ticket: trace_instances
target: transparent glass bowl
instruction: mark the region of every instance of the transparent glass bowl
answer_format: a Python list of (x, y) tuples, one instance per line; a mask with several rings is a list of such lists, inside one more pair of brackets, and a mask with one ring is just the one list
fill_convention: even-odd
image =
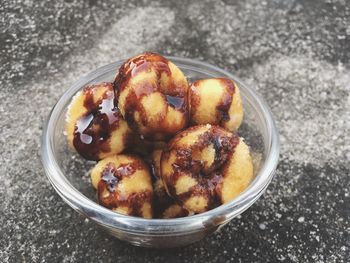
[(239, 85), (244, 106), (245, 114), (243, 123), (239, 130), (239, 134), (245, 138), (246, 143), (250, 146), (254, 161), (255, 178), (248, 188), (236, 198), (230, 202), (217, 208), (204, 213), (188, 217), (173, 219), (146, 219), (121, 215), (99, 205), (96, 201), (95, 192), (90, 182), (88, 172), (94, 163), (85, 160), (69, 150), (64, 133), (64, 124), (67, 107), (75, 93), (88, 84), (96, 83), (113, 80), (119, 67), (124, 61), (119, 61), (94, 70), (74, 83), (62, 96), (52, 110), (43, 131), (41, 146), (43, 166), (50, 181), (54, 188), (64, 201), (74, 209), (88, 218), (117, 238), (138, 246), (153, 247), (171, 247), (187, 245), (201, 239), (224, 225), (251, 206), (262, 194), (270, 182), (277, 166), (279, 151), (279, 136), (272, 115), (265, 101), (252, 89), (244, 85), (238, 78), (223, 70), (209, 64), (193, 60), (173, 57), (167, 57), (181, 69), (190, 81), (203, 78), (226, 77), (235, 80)]

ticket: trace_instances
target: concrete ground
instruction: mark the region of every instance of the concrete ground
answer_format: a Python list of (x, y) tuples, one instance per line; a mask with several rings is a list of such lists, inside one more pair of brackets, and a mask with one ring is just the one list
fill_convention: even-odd
[[(47, 1), (15, 1), (5, 0), (0, 3), (0, 146), (0, 226), (0, 261), (7, 262), (224, 262), (350, 262), (350, 27), (350, 2), (345, 0), (304, 0), (188, 1), (102, 1), (90, 0), (85, 2), (72, 0)], [(117, 240), (98, 230), (95, 225), (74, 212), (54, 191), (44, 174), (39, 155), (40, 139), (43, 123), (53, 105), (70, 84), (83, 74), (105, 64), (140, 53), (147, 50), (183, 57), (194, 58), (215, 64), (232, 72), (248, 83), (254, 85), (270, 105), (278, 124), (281, 137), (281, 154), (276, 176), (263, 197), (246, 212), (226, 226), (224, 230), (188, 247), (169, 250), (155, 250), (134, 247)]]

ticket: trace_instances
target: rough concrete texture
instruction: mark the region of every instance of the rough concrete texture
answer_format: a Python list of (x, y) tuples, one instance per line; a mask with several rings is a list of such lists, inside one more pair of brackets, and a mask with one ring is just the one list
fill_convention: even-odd
[[(189, 2), (171, 1), (84, 1), (15, 1), (5, 0), (0, 3), (0, 88), (0, 146), (0, 180), (0, 260), (6, 262), (226, 262), (350, 262), (350, 257), (350, 63), (350, 2), (345, 0), (301, 0), (193, 1)], [(281, 157), (276, 176), (263, 197), (246, 212), (226, 226), (224, 230), (188, 247), (169, 250), (159, 250), (136, 248), (108, 236), (68, 207), (54, 191), (44, 174), (39, 155), (39, 143), (43, 122), (51, 108), (65, 89), (81, 75), (104, 64), (134, 55), (146, 49), (166, 54), (203, 60), (229, 70), (257, 88), (268, 102), (276, 118), (281, 134)]]

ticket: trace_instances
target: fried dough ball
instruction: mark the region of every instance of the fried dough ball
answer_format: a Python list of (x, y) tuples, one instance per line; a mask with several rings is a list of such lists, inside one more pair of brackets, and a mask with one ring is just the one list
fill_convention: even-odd
[(232, 133), (220, 127), (207, 124), (192, 127), (178, 134), (168, 143), (168, 147), (163, 151), (161, 159), (161, 176), (169, 194), (178, 201), (182, 203), (183, 207), (189, 211), (195, 213), (200, 213), (211, 209), (230, 201), (241, 193), (249, 184), (253, 177), (253, 165), (248, 146), (244, 143), (243, 139)]
[(112, 83), (102, 83), (102, 84), (86, 86), (83, 90), (79, 91), (73, 98), (68, 108), (66, 119), (66, 125), (65, 129), (69, 145), (85, 158), (89, 160), (99, 160), (109, 155), (122, 152), (126, 147), (129, 137), (132, 133), (115, 104), (115, 95)]
[(152, 156), (152, 167), (154, 178), (153, 186), (154, 190), (154, 201), (153, 205), (154, 211), (154, 216), (158, 218), (175, 218), (188, 216), (189, 212), (180, 205), (176, 203), (174, 199), (168, 195), (160, 175), (160, 161), (162, 152), (161, 148), (153, 151)]
[(211, 79), (204, 79), (195, 81), (189, 88), (190, 120), (194, 124), (207, 124), (218, 125), (232, 131), (238, 130), (243, 118), (243, 108), (239, 88), (237, 84), (232, 80), (224, 78), (213, 78)]
[(153, 190), (150, 172), (148, 166), (138, 156), (121, 154), (111, 156), (99, 161), (91, 171), (91, 176), (92, 184), (97, 191), (98, 200), (100, 204), (114, 211), (122, 214), (147, 218), (152, 218), (152, 208)]
[(114, 82), (114, 86), (119, 99), (118, 106), (123, 116), (133, 130), (137, 133), (142, 135), (147, 139), (155, 141), (161, 141), (169, 138), (177, 132), (185, 128), (188, 122), (188, 83), (182, 71), (174, 64), (158, 54), (148, 52), (132, 58), (125, 62), (120, 68)]

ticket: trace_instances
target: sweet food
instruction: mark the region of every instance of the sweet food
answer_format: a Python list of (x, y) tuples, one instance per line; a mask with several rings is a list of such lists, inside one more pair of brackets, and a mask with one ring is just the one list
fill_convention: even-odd
[(205, 124), (209, 124), (218, 125), (232, 131), (236, 131), (239, 127), (243, 118), (243, 108), (239, 88), (237, 84), (232, 80), (224, 78), (212, 78), (210, 79), (202, 79), (194, 81), (191, 85), (189, 89), (190, 119), (192, 125)]
[(99, 161), (91, 171), (91, 178), (92, 184), (97, 191), (98, 200), (100, 204), (112, 210), (123, 214), (148, 218), (152, 218), (152, 208), (153, 190), (149, 168), (142, 159), (134, 155), (129, 155), (121, 154), (119, 155), (113, 155)]
[(157, 218), (174, 218), (188, 216), (189, 212), (174, 200), (167, 192), (161, 177), (160, 162), (162, 152), (161, 148), (153, 151), (152, 156), (152, 160), (151, 164), (153, 177), (154, 200), (153, 204), (154, 212), (154, 216)]
[(189, 85), (182, 71), (170, 61), (158, 54), (147, 52), (127, 60), (119, 69), (113, 83), (108, 82), (86, 86), (74, 96), (68, 108), (65, 129), (68, 145), (79, 153), (84, 159), (98, 161), (91, 171), (91, 182), (96, 191), (99, 204), (121, 214), (146, 218), (158, 218), (163, 219), (183, 217), (204, 212), (231, 201), (246, 189), (253, 179), (253, 164), (249, 149), (243, 138), (238, 136), (236, 132), (243, 120), (243, 108), (238, 85), (232, 80), (223, 78), (199, 79)]
[(132, 58), (125, 62), (120, 68), (114, 82), (114, 86), (118, 97), (118, 107), (121, 113), (132, 129), (137, 133), (150, 140), (156, 141), (168, 139), (173, 135), (187, 126), (188, 122), (188, 103), (187, 99), (188, 91), (188, 83), (182, 71), (174, 64), (158, 54), (148, 52)]
[(207, 124), (192, 127), (176, 135), (169, 143), (161, 158), (161, 175), (165, 186), (169, 194), (176, 200), (182, 204), (184, 208), (193, 213), (199, 213), (204, 212), (230, 201), (243, 191), (249, 184), (253, 176), (253, 169), (252, 160), (247, 146), (239, 136), (220, 127)]
[(66, 123), (65, 130), (67, 137), (68, 144), (87, 160), (99, 160), (109, 155), (122, 152), (126, 147), (132, 133), (115, 104), (115, 100), (114, 89), (112, 83), (103, 83), (99, 84), (87, 86), (76, 94), (69, 105), (66, 117)]

